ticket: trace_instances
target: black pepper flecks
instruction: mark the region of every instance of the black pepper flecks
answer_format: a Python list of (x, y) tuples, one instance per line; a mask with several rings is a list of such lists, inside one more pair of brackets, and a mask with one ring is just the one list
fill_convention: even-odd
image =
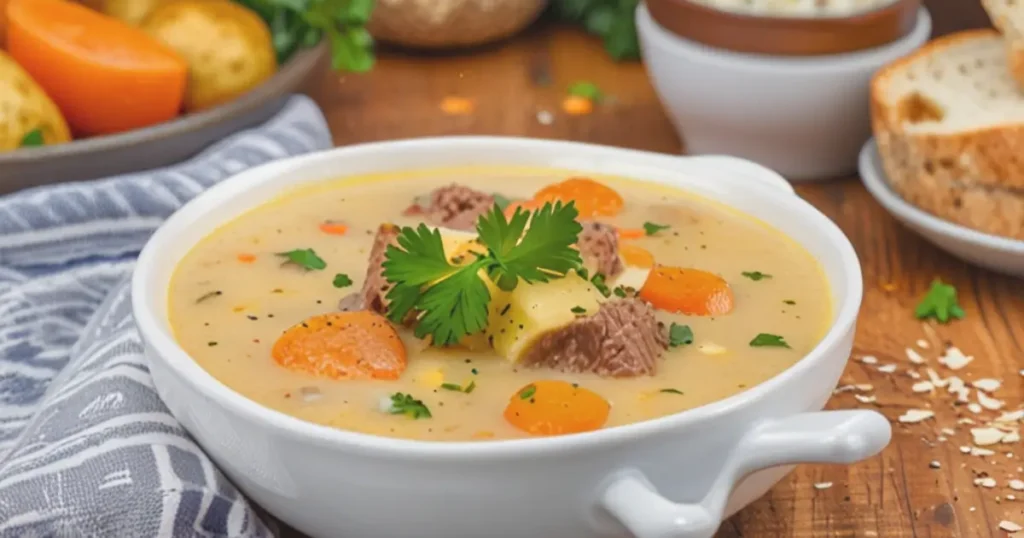
[(214, 341), (209, 341), (208, 344), (209, 347), (213, 347), (218, 345), (218, 342)]

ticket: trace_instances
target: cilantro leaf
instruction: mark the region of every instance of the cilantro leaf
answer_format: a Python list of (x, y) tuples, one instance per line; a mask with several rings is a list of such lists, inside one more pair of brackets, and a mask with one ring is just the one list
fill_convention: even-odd
[(752, 347), (779, 347), (790, 348), (790, 345), (785, 341), (784, 337), (777, 335), (765, 333), (760, 333), (748, 344)]
[(648, 222), (643, 223), (643, 228), (647, 236), (654, 236), (657, 232), (671, 228), (669, 225), (661, 225), (654, 223)]
[(35, 147), (45, 145), (42, 129), (36, 128), (27, 132), (21, 139), (19, 147)]
[(344, 288), (352, 285), (353, 281), (347, 275), (342, 273), (335, 274), (333, 281), (333, 286), (336, 288)]
[(445, 346), (456, 344), (465, 336), (482, 331), (487, 326), (488, 306), (491, 297), (488, 288), (477, 272), (486, 266), (487, 260), (478, 260), (461, 268), (447, 278), (430, 287), (420, 295), (415, 307), (423, 312), (414, 331), (416, 337), (423, 338), (430, 334), (434, 346)]
[(470, 383), (464, 387), (458, 384), (450, 383), (442, 383), (440, 386), (441, 388), (446, 390), (458, 392), (462, 392), (468, 394), (474, 391), (476, 386), (474, 381), (470, 381)]
[(692, 343), (694, 338), (692, 330), (688, 325), (680, 325), (674, 322), (670, 325), (669, 334), (669, 343), (670, 347), (678, 347)]
[(309, 270), (322, 270), (326, 268), (326, 262), (316, 254), (312, 248), (305, 249), (297, 249), (285, 252), (277, 253), (276, 255), (286, 258), (286, 263), (294, 264)]
[[(560, 202), (548, 203), (531, 214), (518, 208), (509, 222), (497, 206), (479, 220), (477, 228), (481, 241), (487, 246), (494, 261), (488, 272), (489, 277), (501, 290), (512, 291), (520, 278), (526, 283), (547, 282), (553, 276), (562, 276), (570, 270), (578, 268), (582, 263), (579, 251), (572, 247), (583, 227), (576, 221), (578, 213), (573, 202), (564, 205)], [(531, 226), (522, 234), (528, 222)], [(516, 234), (523, 235), (520, 240)]]
[(406, 415), (413, 419), (428, 418), (432, 417), (430, 410), (421, 400), (416, 399), (410, 394), (396, 392), (390, 396), (390, 406), (387, 410), (389, 414)]
[(519, 395), (520, 399), (525, 400), (529, 399), (529, 398), (533, 397), (536, 392), (536, 387), (533, 383), (525, 387), (520, 391)]
[(389, 282), (419, 287), (447, 277), (459, 270), (458, 266), (451, 265), (447, 259), (439, 229), (432, 230), (422, 223), (417, 228), (403, 227), (397, 237), (398, 246), (389, 245), (386, 250), (383, 264), (384, 276)]
[(771, 279), (772, 275), (760, 272), (761, 271), (745, 271), (741, 273), (744, 277), (754, 281), (759, 281), (763, 279)]
[(587, 99), (594, 102), (599, 102), (603, 99), (604, 95), (600, 88), (592, 82), (586, 81), (579, 81), (570, 86), (567, 93), (571, 96), (580, 97)]
[(931, 288), (916, 308), (914, 314), (917, 319), (933, 318), (942, 323), (947, 323), (951, 318), (962, 319), (966, 314), (958, 302), (956, 288), (937, 279), (932, 282)]

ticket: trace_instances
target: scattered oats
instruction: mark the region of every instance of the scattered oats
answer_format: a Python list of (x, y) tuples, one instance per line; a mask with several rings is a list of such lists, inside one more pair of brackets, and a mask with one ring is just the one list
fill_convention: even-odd
[(974, 424), (975, 422), (971, 419), (967, 417), (963, 417), (958, 420), (958, 424)]
[(927, 341), (923, 339), (919, 339), (916, 343), (917, 346), (923, 349), (929, 349), (930, 345)]
[(981, 412), (982, 408), (979, 404), (975, 403), (971, 403), (967, 406), (969, 411), (976, 414)]
[(908, 347), (905, 351), (907, 357), (910, 362), (914, 364), (924, 364), (926, 361), (918, 352), (913, 349)]
[(947, 441), (947, 437), (943, 436), (938, 436), (937, 439), (938, 442), (945, 442)]
[(951, 393), (955, 393), (960, 391), (966, 387), (966, 383), (962, 379), (957, 376), (951, 376), (945, 380), (948, 385), (948, 391)]
[(1004, 531), (1011, 533), (1015, 533), (1024, 530), (1024, 527), (1016, 523), (1004, 520), (999, 522), (999, 528)]
[(877, 369), (879, 372), (886, 373), (894, 373), (897, 369), (897, 364), (886, 364), (888, 365), (879, 366)]
[(956, 435), (956, 431), (950, 428), (942, 428), (940, 432), (946, 435), (951, 436)]
[(986, 392), (991, 393), (999, 389), (1001, 385), (1001, 382), (995, 379), (989, 378), (982, 378), (971, 383), (976, 388)]
[(931, 392), (934, 388), (931, 382), (927, 381), (922, 381), (913, 384), (912, 389), (914, 393), (920, 393)]
[(912, 370), (907, 370), (906, 372), (909, 377), (913, 379), (920, 379), (921, 375), (917, 372)]
[(973, 507), (973, 506), (969, 508), (970, 513), (971, 512), (975, 512), (976, 511), (976, 507)]
[(865, 404), (872, 403), (876, 402), (876, 397), (873, 395), (868, 395), (854, 394), (854, 398), (860, 402)]
[(940, 363), (953, 370), (960, 370), (975, 359), (971, 356), (964, 355), (962, 351), (955, 346), (951, 346), (946, 350), (945, 354), (938, 359)]
[(844, 385), (838, 387), (834, 389), (833, 394), (839, 394), (856, 390), (856, 387), (853, 385)]
[(1016, 500), (1016, 496), (1012, 494), (1009, 494), (1004, 497), (1004, 498), (1011, 501), (1015, 501)]
[(1024, 376), (1024, 369), (1021, 369), (1019, 372), (1020, 375), (1023, 376)]
[(1014, 479), (1009, 481), (1008, 486), (1012, 489), (1018, 491), (1024, 491), (1024, 481), (1018, 479)]
[(819, 482), (821, 483), (816, 483), (814, 484), (814, 488), (818, 490), (823, 490), (832, 487), (833, 483), (831, 482)]
[[(861, 357), (861, 362), (865, 363), (866, 364), (875, 364), (878, 362), (876, 357), (874, 356), (869, 355)], [(1024, 375), (1024, 370), (1022, 370), (1022, 375)]]
[(1021, 441), (1021, 439), (1018, 431), (1012, 431), (1006, 434), (1005, 434), (1002, 440), (1003, 443), (1013, 443)]
[(961, 453), (968, 454), (971, 452), (971, 447), (967, 446), (961, 446), (959, 449)]
[(872, 391), (874, 388), (872, 384), (857, 384), (856, 386), (855, 384), (856, 389), (860, 391)]
[(1007, 434), (997, 429), (993, 428), (971, 428), (971, 433), (974, 445), (983, 446), (996, 444), (1002, 441), (1003, 437)]
[(997, 483), (995, 479), (990, 477), (986, 477), (982, 478), (978, 478), (974, 480), (974, 485), (987, 488), (993, 488), (997, 486)]
[(941, 468), (941, 464), (938, 460), (934, 460), (929, 463), (929, 467), (933, 469), (939, 469)]
[(930, 410), (910, 409), (898, 418), (899, 422), (904, 423), (917, 423), (928, 419), (934, 417), (935, 413)]
[(960, 389), (956, 393), (957, 401), (961, 403), (968, 403), (969, 399), (970, 389), (965, 387)]
[(546, 110), (538, 111), (536, 116), (539, 123), (546, 126), (548, 125), (552, 125), (554, 121), (554, 117), (552, 113)]
[(935, 387), (945, 387), (949, 382), (939, 377), (935, 370), (931, 368), (926, 368), (926, 374)]
[(978, 390), (977, 395), (978, 399), (978, 403), (983, 407), (990, 410), (998, 410), (1002, 408), (1004, 404), (1003, 402), (997, 399), (989, 397), (984, 393)]
[(1016, 422), (1024, 418), (1024, 410), (1017, 410), (1015, 411), (1005, 412), (995, 419), (995, 422)]
[(982, 448), (976, 447), (972, 447), (970, 450), (970, 455), (974, 456), (981, 457), (991, 456), (995, 454), (995, 452), (989, 449)]

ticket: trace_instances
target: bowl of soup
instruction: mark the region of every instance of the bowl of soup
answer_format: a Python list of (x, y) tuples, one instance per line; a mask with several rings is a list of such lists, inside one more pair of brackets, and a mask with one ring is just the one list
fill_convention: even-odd
[(880, 414), (866, 410), (822, 411), (850, 354), (863, 285), (857, 256), (845, 235), (771, 170), (740, 159), (716, 156), (682, 157), (568, 142), (489, 137), (443, 137), (358, 145), (280, 161), (248, 170), (208, 190), (177, 212), (155, 233), (139, 258), (132, 285), (133, 307), (156, 387), (170, 410), (241, 490), (284, 522), (312, 536), (463, 537), (711, 537), (723, 519), (762, 494), (799, 462), (848, 463), (874, 455), (889, 441), (890, 425)]

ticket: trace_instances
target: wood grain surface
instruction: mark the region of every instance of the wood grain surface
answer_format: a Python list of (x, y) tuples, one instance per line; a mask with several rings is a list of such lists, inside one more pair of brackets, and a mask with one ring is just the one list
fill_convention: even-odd
[[(1024, 282), (969, 266), (945, 254), (896, 223), (871, 197), (855, 178), (798, 187), (799, 193), (838, 223), (855, 245), (863, 266), (866, 292), (853, 356), (842, 383), (870, 383), (876, 404), (859, 403), (853, 391), (835, 395), (831, 408), (876, 407), (894, 420), (894, 440), (881, 456), (853, 466), (802, 466), (764, 497), (724, 524), (719, 537), (1000, 537), (1008, 534), (998, 528), (1001, 519), (1024, 524), (1024, 493), (1009, 489), (1009, 479), (1024, 478), (1024, 451), (1018, 442), (988, 446), (996, 455), (982, 457), (961, 453), (961, 446), (971, 446), (970, 425), (957, 423), (963, 416), (980, 423), (999, 414), (996, 410), (973, 414), (942, 389), (932, 394), (913, 393), (906, 347), (915, 347), (934, 368), (941, 347), (951, 342), (976, 360), (957, 374), (968, 381), (990, 377), (1004, 382), (994, 396), (1006, 402), (1006, 410), (1019, 408), (1024, 395)], [(383, 50), (377, 69), (365, 76), (326, 75), (310, 90), (326, 112), (337, 145), (419, 136), (475, 133), (568, 139), (672, 153), (681, 152), (681, 142), (666, 118), (640, 64), (613, 64), (596, 41), (574, 29), (542, 24), (508, 42), (493, 47), (445, 55), (425, 55)], [(911, 315), (914, 307), (935, 276), (957, 285), (967, 317), (961, 321), (927, 329)], [(936, 35), (989, 24), (976, 0), (934, 0), (926, 2), (933, 14)], [(558, 109), (568, 85), (582, 79), (593, 81), (613, 98), (585, 116), (567, 116)], [(451, 115), (441, 111), (442, 100), (453, 95), (470, 100), (475, 106), (471, 114)], [(917, 424), (900, 424), (895, 418), (910, 408), (934, 409), (936, 417)], [(995, 488), (981, 487), (974, 482), (985, 475), (996, 480)], [(877, 371), (880, 364), (897, 364), (898, 371), (890, 374)], [(550, 126), (537, 121), (540, 112), (553, 114)], [(865, 354), (878, 357), (875, 366), (856, 360)], [(929, 342), (928, 350), (916, 346), (919, 338)]]

